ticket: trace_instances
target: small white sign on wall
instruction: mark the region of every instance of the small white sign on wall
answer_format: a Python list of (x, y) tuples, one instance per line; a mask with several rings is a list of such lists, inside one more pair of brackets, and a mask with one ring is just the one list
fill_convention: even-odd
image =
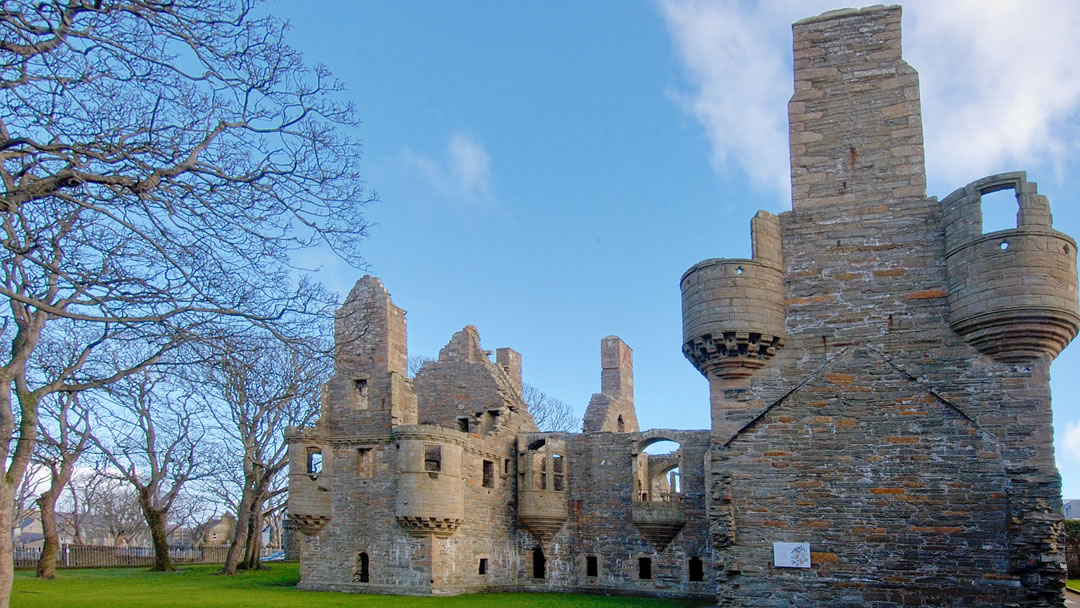
[(811, 568), (811, 555), (809, 543), (773, 542), (774, 556), (774, 566), (778, 568)]

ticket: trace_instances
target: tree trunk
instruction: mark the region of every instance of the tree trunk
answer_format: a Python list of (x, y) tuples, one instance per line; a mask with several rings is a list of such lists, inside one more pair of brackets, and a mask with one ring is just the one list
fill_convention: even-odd
[(244, 563), (247, 569), (255, 570), (263, 568), (260, 558), (262, 535), (262, 516), (261, 501), (253, 505), (253, 510), (249, 525), (249, 536), (246, 546), (246, 553)]
[(167, 516), (167, 511), (154, 509), (149, 502), (149, 497), (140, 490), (139, 495), (140, 505), (149, 528), (154, 552), (154, 562), (150, 570), (168, 572), (176, 569), (171, 562), (165, 523)]
[(43, 492), (37, 501), (40, 512), (44, 540), (41, 554), (38, 561), (36, 577), (43, 579), (54, 579), (59, 546), (59, 542), (55, 509), (58, 492), (55, 481), (52, 488)]
[(13, 534), (12, 536), (14, 508), (14, 493), (17, 483), (13, 484), (0, 479), (0, 608), (8, 608), (14, 576)]
[(237, 518), (226, 559), (220, 574), (231, 575), (236, 575), (242, 556), (242, 552), (246, 542), (249, 525), (252, 501), (254, 501), (254, 493), (245, 487), (242, 491), (240, 503), (238, 507)]

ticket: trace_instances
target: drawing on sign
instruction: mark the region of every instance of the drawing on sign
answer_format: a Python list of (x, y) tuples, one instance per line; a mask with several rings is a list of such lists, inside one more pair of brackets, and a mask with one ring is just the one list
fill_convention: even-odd
[(774, 542), (774, 566), (780, 568), (780, 567), (793, 568), (809, 568), (811, 565), (811, 558), (810, 547), (808, 543)]

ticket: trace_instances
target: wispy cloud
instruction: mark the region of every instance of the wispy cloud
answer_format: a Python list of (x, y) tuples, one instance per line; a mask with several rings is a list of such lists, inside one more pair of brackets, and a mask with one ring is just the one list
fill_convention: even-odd
[[(920, 74), (929, 176), (957, 186), (992, 172), (1046, 165), (1060, 178), (1065, 162), (1077, 154), (1077, 130), (1074, 122), (1080, 108), (1080, 42), (1071, 27), (1080, 20), (1080, 4), (1066, 0), (1032, 3), (956, 0), (946, 3), (926, 1), (904, 3), (905, 57)], [(673, 93), (673, 98), (700, 123), (711, 144), (713, 165), (720, 174), (734, 169), (746, 173), (758, 188), (789, 199), (786, 103), (792, 92), (790, 23), (835, 7), (832, 2), (784, 2), (750, 3), (733, 0), (656, 0), (686, 72), (688, 89)]]
[(460, 133), (455, 133), (447, 140), (444, 159), (436, 160), (406, 150), (404, 154), (406, 163), (418, 171), (438, 191), (461, 202), (472, 204), (489, 203), (493, 197), (491, 184), (490, 157), (484, 146), (473, 138)]

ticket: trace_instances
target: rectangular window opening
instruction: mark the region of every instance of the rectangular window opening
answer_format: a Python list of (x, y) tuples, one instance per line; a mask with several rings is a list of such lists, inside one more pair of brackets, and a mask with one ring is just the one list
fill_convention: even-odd
[(598, 560), (597, 556), (590, 555), (586, 557), (586, 576), (591, 577), (598, 577)]
[(459, 417), (457, 419), (458, 429), (462, 432), (469, 433), (470, 427), (470, 422), (468, 417)]
[(647, 557), (641, 557), (638, 559), (639, 563), (639, 579), (652, 579), (652, 565), (651, 558)]
[(319, 448), (307, 448), (307, 473), (310, 475), (315, 476), (321, 473), (323, 465), (323, 459), (321, 451)]
[(510, 459), (504, 459), (503, 465), (504, 463), (503, 471), (504, 475), (509, 475), (510, 473)]
[(689, 580), (692, 582), (700, 582), (704, 580), (703, 561), (698, 557), (691, 557), (689, 560)]
[(424, 470), (430, 472), (441, 472), (441, 446), (437, 445), (424, 445)]
[(360, 478), (369, 478), (373, 477), (373, 467), (372, 448), (357, 448), (358, 474)]
[(482, 465), (482, 486), (488, 488), (494, 488), (494, 461), (483, 460)]
[(544, 579), (546, 574), (546, 559), (541, 547), (535, 547), (532, 552), (533, 553), (532, 557), (533, 567), (532, 577), (536, 579)]
[(358, 409), (368, 409), (368, 400), (367, 379), (356, 379), (353, 381), (353, 385), (355, 396), (355, 402)]
[(479, 558), (478, 575), (486, 575), (488, 566), (488, 558)]
[(553, 475), (553, 490), (560, 491), (564, 490), (564, 479), (563, 475)]
[(564, 472), (563, 468), (563, 464), (564, 456), (556, 454), (552, 456), (553, 469), (553, 473), (560, 474)]

